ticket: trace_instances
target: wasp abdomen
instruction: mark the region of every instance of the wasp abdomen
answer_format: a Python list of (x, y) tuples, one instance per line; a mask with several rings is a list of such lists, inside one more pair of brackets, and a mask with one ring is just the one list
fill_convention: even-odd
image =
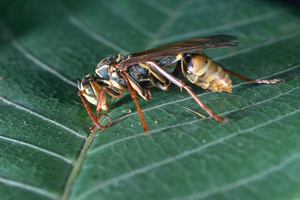
[(188, 80), (204, 89), (208, 89), (212, 91), (216, 91), (220, 92), (223, 91), (232, 92), (231, 90), (232, 86), (232, 82), (229, 76), (220, 65), (214, 62), (213, 60), (206, 56), (198, 54), (187, 54), (182, 62), (182, 71), (184, 75)]

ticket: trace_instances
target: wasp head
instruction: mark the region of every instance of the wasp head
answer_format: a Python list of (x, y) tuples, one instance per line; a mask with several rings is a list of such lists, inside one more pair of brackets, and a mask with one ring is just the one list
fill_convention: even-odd
[(99, 81), (96, 76), (96, 75), (89, 74), (82, 79), (83, 80), (78, 79), (75, 81), (77, 85), (78, 88), (83, 96), (91, 103), (95, 105), (97, 105), (97, 101), (99, 97), (99, 93), (102, 87)]

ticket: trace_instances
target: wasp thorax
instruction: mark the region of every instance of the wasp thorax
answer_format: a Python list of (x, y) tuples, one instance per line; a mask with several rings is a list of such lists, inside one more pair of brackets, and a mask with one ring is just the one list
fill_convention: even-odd
[(116, 58), (116, 63), (118, 63), (129, 58), (130, 57), (132, 56), (125, 54), (121, 53), (117, 55)]
[(108, 81), (110, 78), (110, 76), (115, 69), (113, 68), (114, 64), (118, 63), (129, 58), (131, 56), (126, 54), (121, 53), (119, 54), (114, 56), (110, 56), (102, 60), (97, 66), (95, 71), (98, 76), (102, 79)]
[(99, 64), (97, 66), (96, 71), (99, 68), (104, 67), (102, 66), (108, 65), (108, 66), (114, 63), (118, 63), (129, 58), (131, 56), (126, 54), (121, 53), (117, 55), (113, 55), (106, 58), (99, 62)]

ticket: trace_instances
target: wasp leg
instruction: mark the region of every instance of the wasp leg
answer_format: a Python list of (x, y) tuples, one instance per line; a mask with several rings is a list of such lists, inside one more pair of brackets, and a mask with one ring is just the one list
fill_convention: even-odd
[(120, 74), (124, 79), (126, 83), (131, 96), (134, 101), (136, 105), (136, 106), (140, 119), (141, 122), (145, 133), (145, 135), (148, 135), (149, 134), (149, 130), (145, 120), (143, 116), (143, 114), (137, 100), (137, 96), (134, 89), (132, 87), (129, 79), (127, 73), (122, 70), (120, 70)]
[(127, 77), (131, 87), (132, 87), (134, 91), (137, 91), (139, 95), (147, 101), (151, 99), (151, 94), (149, 89), (144, 87), (137, 82), (134, 78), (125, 72), (123, 73), (125, 73)]
[(268, 80), (254, 79), (250, 79), (242, 76), (232, 71), (228, 70), (223, 67), (222, 67), (224, 71), (225, 71), (230, 74), (235, 76), (248, 82), (263, 83), (267, 84), (279, 82), (285, 82), (285, 80), (283, 79), (276, 79)]
[(147, 66), (147, 67), (150, 72), (151, 76), (150, 75), (150, 80), (153, 86), (154, 86), (162, 90), (167, 91), (169, 89), (170, 81), (164, 76), (154, 68), (151, 65)]
[[(99, 120), (99, 115), (104, 115), (108, 117), (109, 119), (111, 118), (107, 115), (103, 113), (99, 113), (101, 109), (101, 106), (104, 105), (107, 110), (108, 105), (105, 105), (106, 104), (106, 96), (104, 92), (105, 92), (111, 96), (115, 98), (121, 98), (123, 93), (121, 92), (123, 91), (117, 91), (109, 90), (108, 88), (104, 87), (100, 89), (99, 96), (96, 107), (96, 118), (95, 116), (97, 123)], [(91, 132), (95, 129), (96, 125), (94, 124), (92, 128), (90, 130)], [(111, 120), (110, 120), (109, 124), (110, 125), (111, 124)]]
[(101, 111), (101, 106), (105, 106), (103, 110), (107, 110), (108, 105), (106, 105), (106, 96), (105, 92), (106, 93), (111, 96), (115, 98), (121, 98), (123, 94), (124, 93), (120, 90), (121, 91), (114, 89), (116, 90), (109, 89), (105, 87), (102, 87), (99, 92), (99, 99), (98, 97), (96, 108), (97, 114), (98, 116), (100, 109)]
[(174, 76), (180, 75), (178, 74), (182, 71), (181, 68), (183, 67), (181, 67), (183, 64), (181, 59), (180, 61), (178, 61), (175, 68), (172, 73), (173, 77)]
[[(240, 75), (234, 72), (227, 69), (226, 69), (220, 65), (220, 67), (222, 67), (224, 71), (241, 79), (246, 81), (247, 82), (263, 83), (267, 84), (279, 82), (285, 82), (285, 80), (283, 79), (276, 79), (268, 80), (254, 79), (250, 79)], [(197, 51), (197, 53), (206, 57), (207, 57), (203, 52), (199, 51)]]
[(163, 67), (167, 67), (171, 65), (173, 63), (177, 62), (177, 64), (173, 72), (172, 73), (173, 76), (177, 76), (181, 71), (181, 61), (184, 56), (184, 54), (178, 54), (174, 56), (168, 56), (162, 59), (158, 64), (159, 66)]
[(203, 109), (212, 117), (217, 121), (222, 123), (225, 122), (226, 122), (230, 119), (220, 117), (217, 115), (206, 106), (196, 95), (191, 89), (191, 88), (186, 85), (185, 82), (177, 78), (158, 65), (156, 61), (148, 61), (146, 62), (149, 66), (150, 65), (153, 67), (162, 74), (173, 83), (182, 89), (182, 88), (186, 90), (194, 99), (200, 106)]
[[(150, 78), (150, 79), (153, 85), (165, 91), (167, 91), (169, 88), (170, 83), (168, 79), (154, 68), (150, 65), (148, 65), (148, 71), (149, 69), (152, 75), (154, 76)], [(162, 59), (158, 64), (161, 67), (174, 67), (172, 64), (176, 62), (178, 63), (172, 74), (175, 76), (177, 76), (181, 71), (181, 66), (180, 62), (177, 62), (178, 61), (182, 60), (184, 54), (176, 54), (178, 55), (167, 56)]]
[(203, 56), (207, 57), (208, 56), (203, 53), (204, 52), (198, 51), (196, 51), (197, 53)]
[(161, 61), (160, 60), (158, 64), (160, 67), (164, 67), (176, 62), (180, 60), (181, 60), (184, 55), (185, 54), (178, 54), (176, 55), (168, 56), (164, 57)]
[[(167, 79), (153, 68), (150, 65), (150, 67), (142, 63), (139, 63), (139, 66), (144, 68), (147, 69), (148, 73), (148, 77), (151, 83), (151, 84), (143, 88), (146, 88), (153, 87), (153, 86), (163, 90), (166, 91), (168, 90), (170, 83), (171, 82)], [(136, 85), (140, 85), (141, 87), (141, 83), (136, 83), (138, 84), (132, 84), (132, 85), (137, 92), (140, 94), (139, 90), (136, 90), (137, 89), (133, 86)], [(128, 73), (127, 73), (130, 81), (131, 77)], [(140, 95), (143, 96), (145, 95)], [(151, 98), (147, 99), (148, 100)]]
[[(106, 96), (104, 92), (105, 91), (105, 87), (103, 88), (101, 88), (99, 95), (99, 96), (96, 107), (96, 114), (97, 112), (96, 118), (98, 118), (99, 113), (101, 109), (101, 105), (103, 104), (103, 106), (106, 102)], [(97, 120), (98, 122), (98, 119)]]
[[(95, 123), (92, 128), (91, 127), (90, 132), (93, 132), (96, 127)], [(98, 121), (98, 120), (97, 119), (97, 121)]]
[(164, 80), (166, 81), (162, 82), (158, 79), (157, 79), (156, 75), (158, 75), (163, 76), (160, 74), (156, 73), (152, 73), (151, 72), (150, 81), (152, 87), (154, 86), (164, 91), (168, 91), (170, 83), (172, 83), (169, 80), (164, 77), (166, 79)]
[[(106, 129), (110, 127), (111, 123), (112, 122), (110, 117), (108, 115), (104, 114), (105, 115), (109, 118), (109, 123), (105, 126), (103, 126), (99, 124), (97, 119), (98, 119), (98, 117), (96, 118), (93, 114), (87, 102), (83, 96), (81, 90), (80, 92), (79, 90), (78, 95), (81, 99), (85, 108), (86, 108), (86, 110), (89, 115), (95, 126), (101, 129)], [(94, 125), (92, 129), (92, 130), (94, 129)]]

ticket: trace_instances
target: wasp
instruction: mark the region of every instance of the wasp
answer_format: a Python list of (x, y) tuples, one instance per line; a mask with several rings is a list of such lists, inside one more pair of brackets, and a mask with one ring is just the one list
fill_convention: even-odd
[[(109, 122), (105, 127), (98, 123), (99, 114), (101, 116), (100, 110), (106, 111), (108, 108), (106, 94), (116, 98), (121, 98), (124, 91), (128, 91), (135, 103), (145, 134), (149, 134), (149, 130), (141, 109), (138, 103), (136, 91), (144, 100), (151, 100), (151, 94), (148, 88), (155, 87), (167, 91), (171, 83), (176, 85), (182, 90), (186, 90), (200, 106), (204, 110), (217, 121), (223, 123), (227, 122), (228, 118), (219, 116), (212, 111), (204, 104), (184, 81), (175, 77), (181, 72), (192, 83), (208, 90), (221, 92), (222, 91), (232, 92), (232, 82), (228, 74), (234, 75), (248, 82), (263, 83), (269, 84), (279, 82), (284, 82), (283, 79), (264, 80), (258, 79), (249, 79), (222, 67), (199, 50), (236, 46), (239, 44), (236, 37), (232, 35), (216, 35), (214, 36), (202, 37), (180, 41), (166, 45), (143, 51), (127, 55), (122, 53), (114, 56), (110, 56), (102, 60), (97, 66), (95, 70), (95, 74), (89, 74), (81, 80), (77, 78), (76, 83), (79, 90), (78, 95), (81, 99), (90, 117), (94, 124), (92, 130), (96, 127), (103, 129), (109, 128), (111, 124), (111, 118), (105, 114), (109, 118)], [(96, 118), (92, 112), (87, 101), (96, 106)], [(165, 67), (173, 67), (174, 69), (172, 73), (167, 72)], [(154, 60), (158, 58), (162, 58), (160, 61)]]

